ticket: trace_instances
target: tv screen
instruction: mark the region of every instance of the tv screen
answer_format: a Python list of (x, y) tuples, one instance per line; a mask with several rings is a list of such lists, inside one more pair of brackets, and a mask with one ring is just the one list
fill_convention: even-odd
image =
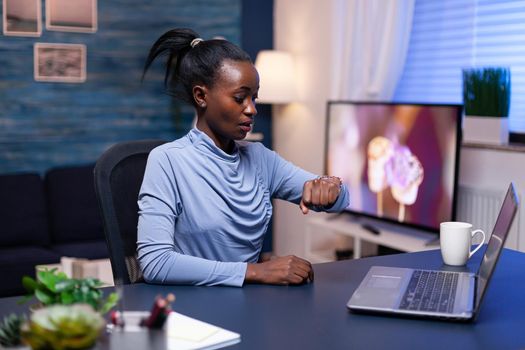
[(326, 173), (341, 177), (348, 187), (350, 194), (350, 203), (346, 211), (437, 232), (440, 222), (455, 220), (455, 203), (461, 134), (461, 105), (443, 105), (387, 103), (369, 102), (363, 103), (339, 101), (328, 103), (327, 118), (325, 159)]

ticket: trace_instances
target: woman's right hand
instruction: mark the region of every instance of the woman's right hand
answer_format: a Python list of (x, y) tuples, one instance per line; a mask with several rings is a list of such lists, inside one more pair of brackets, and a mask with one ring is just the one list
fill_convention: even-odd
[(280, 285), (300, 284), (314, 281), (314, 275), (312, 265), (308, 261), (290, 254), (290, 256), (276, 257), (264, 262), (255, 264), (248, 264), (245, 278), (245, 282), (252, 283), (276, 284)]

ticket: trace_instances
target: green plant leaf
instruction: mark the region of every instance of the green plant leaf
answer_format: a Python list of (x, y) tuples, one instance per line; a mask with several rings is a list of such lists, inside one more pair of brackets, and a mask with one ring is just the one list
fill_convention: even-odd
[(55, 292), (56, 275), (55, 275), (53, 270), (40, 270), (42, 271), (38, 271), (37, 276), (38, 281), (48, 289), (51, 291)]
[(80, 287), (80, 291), (85, 298), (91, 290), (89, 287), (85, 285), (81, 285)]
[(70, 290), (74, 289), (77, 283), (76, 280), (66, 279), (68, 280), (63, 280), (56, 283), (55, 287), (55, 291), (59, 293), (62, 293), (63, 291)]
[(97, 288), (102, 286), (103, 284), (100, 280), (93, 278), (86, 278), (84, 281), (85, 284), (91, 288)]
[[(6, 330), (5, 332), (1, 327), (0, 330), (0, 339), (5, 339), (10, 337), (10, 332), (9, 334)], [(5, 345), (1, 341), (0, 344)]]
[(101, 313), (104, 314), (106, 313), (114, 307), (116, 306), (119, 300), (119, 297), (117, 293), (114, 292), (110, 294), (109, 293), (108, 297), (101, 307), (100, 310)]
[(59, 280), (65, 280), (70, 278), (63, 272), (58, 272), (56, 275)]
[(0, 323), (0, 345), (7, 347), (15, 347), (21, 344), (21, 326), (26, 320), (25, 315), (18, 315), (13, 313), (3, 318), (3, 323)]
[(56, 288), (56, 284), (61, 281), (70, 280), (65, 273), (61, 272), (57, 272), (57, 268), (54, 268), (50, 270), (45, 269), (37, 272), (37, 280), (49, 290), (53, 292), (57, 292)]
[(40, 281), (46, 276), (50, 274), (53, 274), (56, 270), (55, 268), (51, 269), (52, 270), (45, 268), (37, 270), (36, 276), (38, 281)]
[(33, 278), (29, 276), (23, 276), (22, 280), (22, 284), (25, 289), (30, 293), (33, 293), (35, 289), (36, 289), (38, 285), (37, 281)]
[(93, 290), (89, 290), (89, 292), (87, 294), (88, 298), (94, 300), (99, 300), (101, 295), (99, 291), (95, 289), (91, 289)]
[(97, 299), (102, 299), (103, 295), (102, 290), (98, 289), (93, 289), (93, 290), (97, 295)]
[(83, 300), (83, 295), (79, 289), (74, 289), (73, 292), (73, 297), (76, 302), (80, 302), (85, 300)]
[(482, 68), (471, 68), (463, 70), (463, 98), (465, 113), (467, 115), (480, 116), (507, 117), (510, 106), (511, 78), (511, 72), (509, 68), (503, 67), (484, 67)]
[(16, 319), (12, 319), (8, 322), (4, 318), (4, 323), (0, 326), (0, 348), (4, 349), (1, 346), (10, 347), (15, 347), (21, 344), (20, 334), (20, 328), (21, 322)]
[(49, 305), (54, 303), (55, 301), (54, 295), (42, 289), (36, 289), (35, 291), (35, 295), (37, 299), (45, 305)]
[(75, 301), (74, 297), (71, 291), (62, 291), (60, 295), (61, 300), (61, 304), (67, 305), (69, 304), (73, 304)]

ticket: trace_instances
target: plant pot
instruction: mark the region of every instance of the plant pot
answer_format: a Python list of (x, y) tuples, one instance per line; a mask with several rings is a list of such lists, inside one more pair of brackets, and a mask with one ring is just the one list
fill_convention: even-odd
[(466, 115), (464, 119), (463, 130), (463, 141), (466, 142), (492, 144), (497, 144), (499, 145), (508, 143), (509, 134), (508, 125), (508, 118), (504, 117), (474, 116), (470, 116)]

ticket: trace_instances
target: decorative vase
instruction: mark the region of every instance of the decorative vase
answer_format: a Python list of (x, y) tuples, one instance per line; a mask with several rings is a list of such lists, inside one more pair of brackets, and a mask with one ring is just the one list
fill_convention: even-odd
[(508, 118), (504, 117), (474, 116), (467, 115), (464, 119), (463, 130), (463, 141), (466, 142), (476, 143), (497, 144), (499, 145), (508, 143), (509, 134), (508, 123)]

